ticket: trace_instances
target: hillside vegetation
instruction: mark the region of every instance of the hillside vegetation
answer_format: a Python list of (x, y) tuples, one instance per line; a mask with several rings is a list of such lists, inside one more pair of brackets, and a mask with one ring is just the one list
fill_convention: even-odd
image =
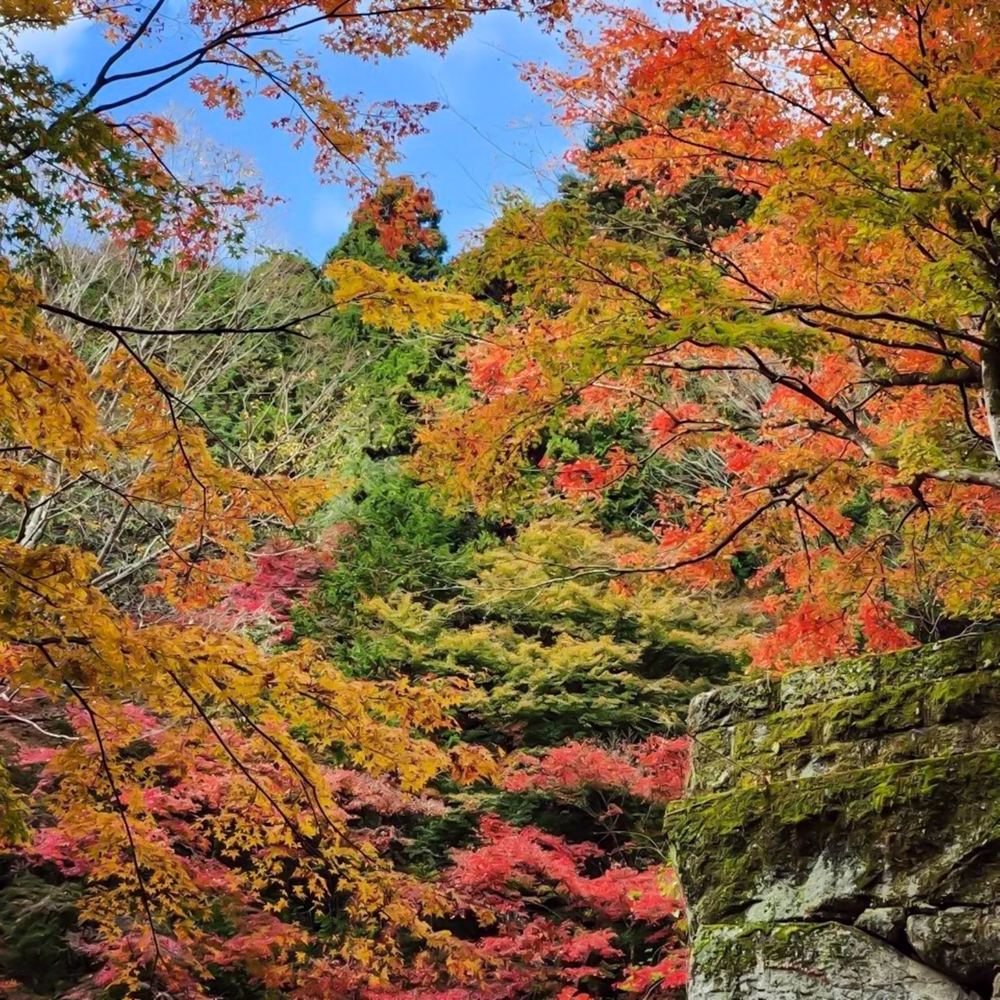
[[(491, 3), (407, 7), (193, 3), (181, 12), (198, 43), (182, 60), (159, 47), (169, 19), (162, 1), (144, 9), (0, 1), (0, 34), (82, 18), (99, 22), (117, 48), (88, 88), (62, 82), (11, 42), (0, 57), (3, 212), (0, 216), (0, 988), (16, 1000), (602, 1000), (683, 996), (689, 966), (684, 895), (660, 828), (688, 784), (692, 696), (751, 671), (772, 674), (984, 630), (1000, 609), (1000, 388), (1000, 134), (996, 127), (999, 16), (991, 3), (662, 3), (663, 18), (613, 5), (517, 5), (565, 46), (566, 66), (524, 68), (578, 142), (556, 197), (543, 205), (508, 191), (489, 227), (451, 256), (428, 184), (390, 169), (398, 140), (419, 129), (428, 107), (333, 98), (310, 51), (292, 57), (267, 39), (293, 33), (347, 58), (446, 50)], [(360, 193), (348, 228), (320, 261), (277, 250), (239, 257), (268, 195), (222, 169), (184, 177), (170, 166), (183, 137), (148, 101), (182, 75), (209, 107), (238, 118), (252, 99), (288, 99), (296, 112), (275, 122), (298, 144), (315, 138), (319, 174), (353, 180)]]

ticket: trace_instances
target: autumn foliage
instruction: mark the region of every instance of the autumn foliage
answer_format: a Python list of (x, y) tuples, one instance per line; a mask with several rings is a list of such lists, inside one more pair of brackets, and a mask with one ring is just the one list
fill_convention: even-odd
[[(47, 300), (27, 272), (62, 225), (100, 233), (139, 267), (170, 261), (176, 273), (211, 265), (221, 248), (238, 250), (246, 222), (267, 199), (242, 181), (178, 174), (172, 164), (182, 140), (174, 123), (143, 105), (170, 82), (185, 77), (207, 106), (239, 118), (248, 98), (278, 101), (297, 110), (275, 121), (298, 144), (315, 142), (317, 169), (363, 177), (390, 162), (397, 139), (416, 130), (427, 108), (332, 97), (308, 52), (289, 53), (270, 41), (321, 23), (325, 48), (372, 59), (417, 46), (441, 52), (468, 28), (477, 9), (464, 5), (406, 9), (196, 4), (168, 12), (160, 1), (143, 10), (65, 3), (3, 6), (4, 31), (91, 19), (104, 30), (112, 51), (89, 86), (64, 85), (30, 56), (5, 48), (2, 96), (3, 259), (0, 263), (0, 479), (5, 529), (0, 551), (4, 611), (0, 631), (4, 760), (0, 773), (5, 889), (32, 885), (67, 898), (53, 946), (72, 955), (73, 976), (59, 985), (79, 997), (205, 997), (277, 989), (302, 996), (371, 992), (401, 982), (479, 981), (488, 963), (440, 922), (454, 907), (447, 890), (398, 869), (386, 855), (385, 817), (435, 814), (430, 782), (476, 783), (496, 773), (487, 751), (449, 745), (454, 709), (469, 696), (462, 677), (359, 679), (307, 641), (283, 650), (248, 637), (247, 617), (282, 629), (330, 559), (306, 546), (298, 557), (260, 542), (278, 528), (295, 534), (331, 491), (324, 480), (270, 474), (229, 446), (186, 393), (184, 374), (168, 369), (149, 345), (161, 337), (239, 337), (239, 327), (148, 329), (67, 309)], [(479, 310), (468, 298), (340, 263), (329, 311), (348, 303), (400, 330)], [(390, 256), (419, 231), (430, 205), (424, 193), (403, 191), (398, 214), (404, 232), (386, 241)], [(3, 990), (28, 990), (57, 972), (35, 960), (21, 965), (28, 982), (4, 981)], [(190, 52), (164, 54), (161, 40), (181, 17)], [(275, 337), (297, 333), (292, 322), (274, 325)], [(534, 11), (550, 26), (560, 9)]]
[[(288, 608), (274, 594), (299, 594), (322, 560), (283, 566), (274, 554), (251, 555), (256, 527), (270, 520), (292, 527), (322, 499), (325, 488), (318, 482), (255, 476), (217, 461), (202, 426), (181, 418), (172, 375), (126, 349), (112, 353), (93, 376), (37, 316), (29, 290), (7, 272), (7, 328), (24, 332), (5, 341), (5, 493), (24, 510), (19, 537), (2, 542), (6, 705), (66, 703), (71, 733), (49, 737), (66, 745), (42, 752), (27, 746), (14, 760), (23, 765), (43, 764), (31, 801), (50, 818), (44, 828), (26, 829), (27, 803), (17, 801), (5, 776), (5, 839), (26, 844), (29, 855), (87, 881), (79, 916), (91, 929), (86, 951), (99, 962), (89, 981), (96, 992), (115, 986), (134, 993), (159, 982), (179, 996), (201, 996), (216, 967), (236, 965), (265, 982), (288, 975), (293, 954), (306, 958), (307, 931), (278, 919), (292, 905), (315, 911), (335, 900), (370, 928), (372, 936), (344, 946), (340, 961), (374, 977), (392, 961), (400, 924), (428, 932), (420, 891), (410, 900), (368, 835), (351, 836), (325, 759), (340, 759), (367, 774), (389, 776), (409, 796), (452, 767), (452, 757), (429, 737), (450, 725), (449, 710), (461, 697), (461, 684), (352, 681), (309, 646), (270, 656), (235, 632), (197, 623), (200, 610), (219, 606), (258, 612), (268, 601), (279, 617)], [(114, 606), (101, 583), (101, 563), (117, 555), (114, 543), (96, 553), (30, 536), (36, 513), (53, 504), (54, 494), (84, 482), (101, 489), (114, 466), (134, 466), (134, 479), (115, 489), (123, 512), (145, 523), (153, 538), (141, 563), (157, 570), (143, 589), (164, 611), (135, 615)], [(462, 780), (476, 780), (477, 768), (462, 760)], [(121, 582), (124, 567), (105, 579)]]
[[(468, 817), (462, 845), (438, 852), (440, 869), (432, 874), (405, 860), (421, 824), (451, 818), (452, 797), (505, 780), (498, 747), (461, 739), (460, 715), (479, 695), (461, 670), (365, 676), (297, 631), (295, 615), (340, 563), (353, 530), (337, 527), (309, 541), (306, 522), (332, 491), (325, 480), (269, 474), (245, 461), (185, 395), (185, 378), (140, 348), (142, 332), (93, 320), (90, 335), (73, 341), (52, 329), (47, 313), (88, 328), (88, 318), (55, 312), (27, 276), (5, 265), (2, 290), (4, 338), (0, 400), (4, 446), (2, 485), (13, 531), (0, 543), (5, 613), (2, 620), (4, 759), (0, 784), (9, 892), (68, 894), (49, 946), (70, 957), (56, 970), (4, 955), (24, 978), (4, 984), (26, 995), (48, 976), (75, 997), (225, 997), (276, 990), (293, 997), (520, 997), (544, 987), (553, 995), (601, 984), (629, 992), (635, 974), (671, 990), (683, 977), (684, 955), (677, 931), (682, 903), (665, 865), (630, 866), (627, 829), (603, 846), (509, 823), (484, 806)], [(331, 305), (399, 334), (484, 318), (488, 308), (440, 280), (424, 281), (341, 258), (327, 266)], [(561, 797), (593, 753), (607, 766), (609, 792), (659, 801), (680, 791), (683, 748), (669, 758), (670, 780), (654, 795), (658, 764), (643, 772), (646, 749), (610, 751), (578, 747), (562, 765)], [(32, 941), (32, 928), (15, 921), (10, 940)]]
[[(686, 976), (684, 900), (659, 834), (663, 808), (685, 792), (690, 744), (681, 716), (692, 695), (747, 665), (772, 670), (908, 645), (991, 623), (1000, 608), (1000, 469), (998, 14), (991, 3), (661, 2), (659, 14), (605, 3), (513, 5), (562, 35), (566, 65), (524, 67), (575, 139), (558, 198), (540, 207), (513, 193), (480, 241), (448, 263), (431, 190), (386, 168), (431, 107), (333, 96), (313, 54), (277, 43), (295, 32), (344, 57), (386, 58), (415, 47), (443, 53), (491, 3), (423, 6), (219, 4), (117, 8), (57, 2), (0, 3), (3, 29), (90, 19), (105, 29), (113, 51), (89, 86), (60, 83), (28, 54), (3, 57), (0, 302), (0, 987), (21, 1000), (59, 994), (73, 1000), (328, 1000), (598, 1000), (679, 996)], [(313, 150), (322, 177), (348, 177), (360, 188), (349, 230), (320, 266), (288, 255), (274, 271), (303, 316), (268, 311), (226, 265), (266, 198), (223, 153), (204, 176), (174, 169), (184, 138), (147, 100), (182, 77), (206, 105), (236, 119), (253, 99), (285, 108), (274, 125)], [(62, 274), (92, 258), (50, 248), (59, 231), (100, 233), (111, 265), (93, 269), (70, 306), (58, 298)], [(175, 324), (140, 325), (157, 307), (197, 274)], [(194, 39), (186, 56), (161, 47), (179, 16)], [(108, 285), (144, 275), (132, 298)]]
[[(597, 4), (598, 29), (567, 34), (568, 70), (533, 66), (528, 73), (570, 127), (590, 133), (569, 157), (582, 178), (558, 201), (540, 208), (514, 201), (460, 267), (471, 290), (503, 290), (504, 319), (466, 358), (475, 405), (434, 416), (417, 467), (458, 496), (494, 508), (541, 486), (585, 505), (628, 489), (655, 494), (658, 553), (642, 565), (590, 566), (567, 560), (564, 575), (662, 573), (753, 603), (760, 616), (755, 656), (759, 665), (780, 668), (952, 634), (996, 615), (997, 418), (995, 397), (997, 216), (995, 107), (996, 11), (992, 4), (902, 3), (833, 5), (806, 1), (745, 6), (722, 3), (662, 3), (663, 16)], [(566, 436), (626, 418), (642, 433), (566, 455)]]
[(354, 216), (355, 223), (367, 224), (373, 227), (380, 243), (390, 260), (395, 260), (404, 248), (409, 250), (420, 249), (434, 253), (443, 248), (444, 239), (436, 225), (441, 213), (434, 202), (432, 192), (426, 187), (417, 187), (411, 178), (401, 177), (386, 183), (363, 199)]

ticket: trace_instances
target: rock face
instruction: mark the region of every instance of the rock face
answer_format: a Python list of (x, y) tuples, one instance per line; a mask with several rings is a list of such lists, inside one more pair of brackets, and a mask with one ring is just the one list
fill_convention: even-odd
[(690, 795), (667, 812), (665, 832), (678, 860), (689, 905), (693, 960), (689, 1000), (799, 1000), (964, 1000), (995, 997), (994, 980), (1000, 972), (1000, 635), (995, 633), (789, 674), (777, 681), (750, 681), (700, 695), (692, 704), (688, 721), (696, 742)]
[(762, 927), (715, 927), (698, 946), (699, 970), (688, 992), (689, 1000), (734, 1000), (738, 998), (767, 998), (771, 1000), (860, 1000), (968, 1000), (969, 994), (955, 982), (856, 928), (834, 923), (787, 923)]

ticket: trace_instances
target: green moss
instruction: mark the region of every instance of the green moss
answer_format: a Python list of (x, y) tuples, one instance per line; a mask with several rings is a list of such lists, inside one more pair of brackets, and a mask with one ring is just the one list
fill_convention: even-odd
[(763, 962), (777, 958), (784, 963), (797, 961), (803, 952), (801, 937), (824, 925), (794, 924), (762, 924), (750, 923), (736, 927), (729, 925), (717, 925), (703, 928), (696, 939), (693, 955), (694, 964), (705, 972), (712, 980), (725, 982), (735, 986), (741, 977), (759, 968)]
[(983, 635), (963, 637), (887, 654), (874, 654), (836, 664), (792, 671), (775, 683), (757, 679), (717, 690), (694, 707), (691, 719), (693, 727), (700, 732), (731, 723), (749, 724), (777, 711), (798, 711), (820, 703), (867, 695), (882, 698), (902, 687), (970, 674), (981, 669), (996, 670), (1000, 665), (1000, 632), (991, 632)]
[(699, 736), (699, 748), (704, 750), (709, 754), (715, 756), (721, 755), (727, 758), (733, 755), (732, 738), (732, 731), (727, 728), (713, 729)]
[(721, 782), (731, 783), (734, 777), (740, 776), (738, 769), (734, 768), (732, 743), (733, 729), (728, 727), (708, 731), (700, 735), (693, 747), (694, 767), (692, 777), (692, 788), (696, 790), (717, 788)]
[(930, 886), (941, 874), (934, 858), (941, 856), (940, 843), (956, 844), (989, 837), (1000, 822), (1000, 801), (981, 794), (1000, 780), (1000, 751), (990, 750), (846, 771), (703, 796), (668, 808), (663, 829), (681, 861), (683, 883), (697, 910), (708, 919), (735, 919), (755, 897), (758, 885), (804, 878), (819, 855), (834, 848), (874, 878), (891, 881), (898, 874), (926, 879)]
[(815, 733), (819, 714), (812, 710), (791, 713), (776, 713), (763, 720), (741, 723), (734, 727), (732, 743), (732, 757), (737, 760), (763, 753), (772, 754), (786, 748), (817, 742)]
[(942, 724), (969, 718), (980, 718), (989, 711), (1000, 706), (1000, 679), (995, 673), (983, 671), (944, 679), (932, 685), (927, 692), (924, 704), (925, 721)]
[(782, 709), (796, 708), (813, 703), (866, 693), (884, 694), (894, 687), (953, 676), (974, 671), (984, 666), (996, 666), (1000, 649), (1000, 637), (995, 632), (984, 635), (962, 637), (886, 654), (873, 654), (830, 666), (791, 672), (782, 678), (780, 700)]
[(921, 724), (923, 718), (922, 697), (928, 685), (912, 684), (886, 691), (844, 698), (799, 709), (780, 712), (755, 723), (746, 723), (736, 726), (733, 743), (733, 756), (738, 759), (765, 752), (774, 754), (791, 747), (849, 741), (909, 729)]
[(760, 972), (762, 968), (795, 969), (807, 970), (812, 967), (836, 968), (838, 961), (849, 961), (857, 955), (851, 940), (861, 933), (840, 924), (820, 922), (789, 922), (777, 924), (749, 923), (738, 927), (731, 925), (714, 925), (703, 927), (694, 944), (693, 955), (696, 966), (708, 970), (707, 975), (713, 980), (736, 984), (741, 976)]
[[(775, 688), (753, 682), (706, 696), (693, 713), (699, 719), (733, 723), (699, 731), (694, 753), (695, 789), (715, 788), (668, 807), (663, 828), (677, 858), (695, 922), (739, 924), (748, 912), (762, 915), (774, 907), (788, 915), (840, 916), (842, 907), (869, 895), (891, 905), (959, 898), (994, 902), (1000, 890), (1000, 839), (1000, 798), (983, 793), (1000, 783), (1000, 635), (993, 633), (786, 675)], [(831, 878), (840, 879), (847, 896), (823, 895)]]
[[(793, 774), (795, 763), (804, 764), (804, 756), (795, 750), (824, 748), (833, 743), (841, 745), (837, 757), (849, 767), (851, 760), (843, 745), (864, 740), (878, 739), (923, 727), (981, 718), (1000, 704), (1000, 675), (990, 671), (948, 677), (938, 681), (913, 683), (776, 713), (761, 720), (739, 724), (733, 728), (730, 757), (749, 771), (762, 771), (770, 774), (785, 769)], [(711, 747), (705, 756), (716, 757), (726, 741), (711, 732), (699, 736), (699, 744)], [(709, 761), (708, 766), (714, 773), (720, 769), (720, 764)]]
[(815, 777), (835, 771), (854, 770), (929, 758), (973, 752), (983, 747), (1000, 746), (1000, 716), (994, 715), (955, 720), (850, 741), (783, 747), (776, 753), (773, 744), (763, 748), (760, 753), (734, 761), (727, 761), (713, 755), (712, 761), (699, 762), (696, 769), (695, 789), (718, 791), (740, 787), (756, 787), (764, 777), (770, 781), (791, 780), (802, 777)]
[[(672, 841), (681, 845), (697, 840), (715, 843), (733, 834), (739, 834), (766, 818), (772, 826), (789, 826), (834, 811), (858, 823), (880, 812), (890, 805), (897, 808), (922, 802), (943, 788), (955, 792), (970, 787), (981, 789), (1000, 776), (1000, 751), (992, 749), (955, 756), (948, 756), (843, 772), (706, 796), (668, 808), (664, 826)], [(976, 796), (977, 806), (982, 796)]]

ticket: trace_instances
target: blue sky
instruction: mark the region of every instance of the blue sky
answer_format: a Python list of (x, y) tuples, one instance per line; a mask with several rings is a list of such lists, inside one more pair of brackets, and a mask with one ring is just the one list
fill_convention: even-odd
[[(322, 69), (334, 94), (362, 92), (371, 100), (394, 98), (410, 102), (438, 101), (448, 105), (428, 120), (428, 133), (405, 141), (398, 170), (421, 178), (432, 187), (445, 214), (443, 225), (453, 250), (459, 248), (466, 234), (490, 220), (497, 188), (518, 187), (539, 199), (551, 196), (568, 139), (551, 120), (550, 109), (519, 79), (519, 61), (560, 61), (557, 44), (532, 24), (500, 11), (482, 16), (472, 30), (442, 56), (422, 51), (372, 66), (343, 56), (324, 55)], [(268, 244), (301, 251), (318, 260), (343, 231), (351, 204), (349, 191), (320, 182), (313, 172), (310, 149), (294, 150), (284, 134), (272, 128), (270, 121), (282, 112), (274, 102), (252, 102), (248, 118), (236, 123), (200, 107), (196, 95), (179, 82), (151, 99), (150, 111), (169, 110), (193, 131), (209, 135), (220, 144), (239, 148), (254, 163), (268, 192), (284, 200), (268, 211), (258, 236)], [(108, 53), (97, 29), (78, 22), (54, 32), (29, 32), (19, 42), (59, 75), (87, 82)]]

